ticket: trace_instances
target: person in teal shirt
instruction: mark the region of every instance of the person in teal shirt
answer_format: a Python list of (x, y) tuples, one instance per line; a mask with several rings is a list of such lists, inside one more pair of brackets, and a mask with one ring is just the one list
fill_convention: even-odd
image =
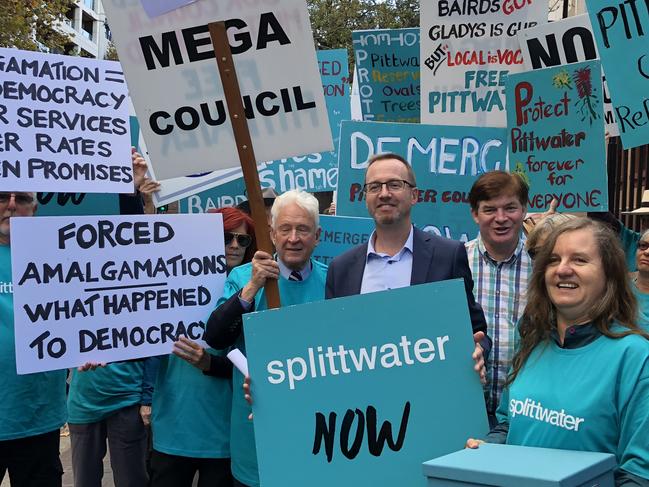
[(0, 484), (7, 472), (12, 486), (61, 487), (63, 470), (59, 456), (60, 437), (59, 430), (66, 420), (66, 370), (20, 375), (16, 374), (16, 358), (14, 332), (13, 289), (11, 265), (10, 217), (33, 217), (37, 208), (35, 194), (22, 192), (0, 192), (0, 390), (4, 391), (0, 405)]
[[(649, 485), (649, 350), (649, 335), (636, 325), (637, 303), (628, 280), (624, 254), (617, 239), (611, 229), (591, 220), (579, 218), (562, 224), (552, 232), (536, 258), (528, 293), (529, 299), (520, 327), (520, 342), (497, 415), (499, 423), (487, 436), (486, 441), (528, 446), (614, 453), (617, 459), (616, 486)], [(477, 447), (480, 441), (470, 439), (466, 446)]]
[(642, 235), (638, 242), (635, 258), (636, 262), (637, 273), (632, 280), (633, 283), (632, 288), (638, 302), (638, 324), (649, 332), (649, 231), (645, 231)]
[[(242, 325), (242, 313), (267, 309), (264, 285), (269, 278), (278, 281), (282, 306), (301, 304), (324, 299), (327, 267), (311, 258), (312, 253), (319, 241), (320, 236), (318, 202), (314, 196), (299, 190), (291, 190), (277, 197), (271, 210), (271, 237), (277, 252), (277, 260), (264, 251), (257, 251), (250, 264), (242, 265), (231, 272), (226, 281), (224, 294), (208, 321), (204, 338), (207, 343), (216, 349), (237, 348), (246, 353)], [(230, 445), (234, 486), (256, 487), (260, 486), (255, 446), (253, 423), (248, 418), (252, 410), (245, 400), (240, 388), (244, 381), (243, 375), (237, 369), (233, 373), (233, 386)]]
[[(232, 483), (230, 460), (230, 424), (232, 397), (232, 365), (220, 350), (206, 349), (186, 337), (182, 337), (174, 346), (173, 355), (162, 357), (153, 399), (153, 449), (151, 461), (152, 472), (151, 487), (192, 487), (195, 474), (198, 473), (198, 487), (230, 487)], [(222, 214), (223, 220), (226, 266), (228, 274), (243, 262), (250, 262), (255, 249), (254, 224), (251, 218), (240, 210), (233, 208), (223, 208), (211, 211)]]

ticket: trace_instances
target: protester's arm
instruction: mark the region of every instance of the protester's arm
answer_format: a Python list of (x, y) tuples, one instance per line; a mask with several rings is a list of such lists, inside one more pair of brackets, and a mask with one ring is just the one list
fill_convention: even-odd
[(615, 473), (615, 487), (649, 487), (649, 480), (630, 473), (623, 470), (618, 469)]
[(156, 356), (154, 357), (148, 357), (143, 360), (143, 375), (141, 396), (141, 400), (140, 404), (145, 405), (151, 405), (153, 393), (158, 371), (160, 364), (161, 356)]
[(226, 379), (231, 379), (233, 375), (233, 364), (228, 358), (207, 353), (209, 354), (210, 360), (210, 364), (208, 369), (202, 372), (204, 374), (210, 376)]
[(487, 335), (487, 326), (485, 317), (481, 307), (475, 300), (473, 292), (474, 283), (469, 265), (465, 247), (462, 243), (458, 243), (454, 258), (453, 273), (453, 277), (459, 277), (463, 278), (473, 332), (475, 334), (478, 332), (484, 332), (484, 337), (478, 342), (482, 348), (485, 362), (486, 361), (492, 346), (491, 340)]
[(328, 267), (326, 278), (325, 295), (325, 299), (331, 299), (335, 297), (334, 292), (334, 272), (335, 262), (332, 262)]
[(625, 365), (621, 372), (621, 376), (626, 378), (616, 388), (615, 400), (619, 418), (619, 433), (617, 457), (620, 471), (633, 475), (649, 478), (649, 444), (647, 440), (649, 429), (649, 361), (646, 357), (646, 348), (639, 348), (635, 350), (628, 350), (625, 356)]
[(246, 312), (240, 300), (238, 291), (230, 297), (213, 311), (207, 321), (203, 338), (211, 347), (221, 350), (233, 345), (241, 333), (242, 329), (242, 315)]

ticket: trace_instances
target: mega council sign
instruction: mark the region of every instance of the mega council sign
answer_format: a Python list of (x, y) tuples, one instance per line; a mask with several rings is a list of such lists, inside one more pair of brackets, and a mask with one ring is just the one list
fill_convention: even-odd
[(234, 59), (245, 110), (257, 160), (274, 160), (289, 156), (332, 150), (332, 141), (306, 4), (303, 0), (287, 0), (262, 6), (255, 2), (227, 2), (201, 0), (151, 19), (139, 1), (104, 0), (104, 4), (115, 40), (157, 179), (162, 180), (219, 169), (238, 167), (239, 160), (208, 28), (209, 22), (224, 21)]
[(202, 338), (205, 320), (223, 291), (226, 269), (221, 214), (194, 215), (77, 217), (71, 222), (69, 217), (12, 218), (12, 276), (13, 280), (17, 371), (21, 374), (74, 367), (89, 361), (108, 362), (169, 353), (179, 334), (197, 340)]
[[(463, 283), (460, 279), (337, 299), (244, 315), (244, 328), (254, 399), (253, 406), (255, 435), (261, 485), (268, 487), (307, 485), (314, 487), (368, 485), (380, 487), (397, 486), (424, 487), (427, 482), (421, 472), (421, 462), (462, 448), (468, 437), (480, 437), (488, 430), (482, 390), (471, 356), (474, 346)], [(403, 303), (426, 303), (425, 307), (407, 306)]]

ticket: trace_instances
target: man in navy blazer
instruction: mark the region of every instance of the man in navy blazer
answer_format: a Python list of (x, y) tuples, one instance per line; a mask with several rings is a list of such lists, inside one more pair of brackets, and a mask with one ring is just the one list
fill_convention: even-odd
[(491, 341), (486, 335), (487, 326), (482, 309), (475, 301), (473, 293), (473, 281), (464, 244), (415, 229), (411, 221), (411, 208), (417, 201), (418, 195), (414, 173), (409, 163), (399, 155), (387, 153), (373, 156), (368, 162), (364, 190), (368, 211), (375, 221), (376, 228), (368, 242), (355, 247), (334, 259), (329, 266), (326, 283), (325, 298), (328, 299), (463, 277), (476, 348), (473, 355), (476, 370), (484, 381), (484, 357), (491, 348)]

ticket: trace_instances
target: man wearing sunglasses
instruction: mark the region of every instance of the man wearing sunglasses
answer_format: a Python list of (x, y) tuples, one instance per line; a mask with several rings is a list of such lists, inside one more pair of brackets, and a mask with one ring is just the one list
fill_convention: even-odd
[(8, 470), (11, 485), (24, 486), (61, 487), (63, 471), (59, 456), (59, 430), (66, 420), (66, 399), (65, 394), (66, 374), (65, 370), (24, 375), (17, 375), (14, 341), (13, 289), (11, 272), (10, 217), (30, 217), (34, 215), (37, 205), (34, 193), (18, 192), (0, 192), (0, 390), (4, 391), (0, 407), (0, 483)]
[(367, 243), (358, 246), (335, 258), (329, 267), (326, 285), (326, 298), (335, 298), (463, 277), (476, 346), (473, 356), (476, 371), (484, 382), (485, 376), (484, 357), (491, 347), (491, 342), (486, 335), (486, 322), (481, 308), (475, 301), (473, 294), (473, 282), (463, 243), (436, 236), (422, 231), (414, 227), (411, 220), (411, 209), (418, 199), (415, 176), (411, 166), (404, 158), (396, 154), (386, 153), (373, 156), (369, 159), (366, 172), (364, 189), (367, 209), (375, 222), (375, 230)]

